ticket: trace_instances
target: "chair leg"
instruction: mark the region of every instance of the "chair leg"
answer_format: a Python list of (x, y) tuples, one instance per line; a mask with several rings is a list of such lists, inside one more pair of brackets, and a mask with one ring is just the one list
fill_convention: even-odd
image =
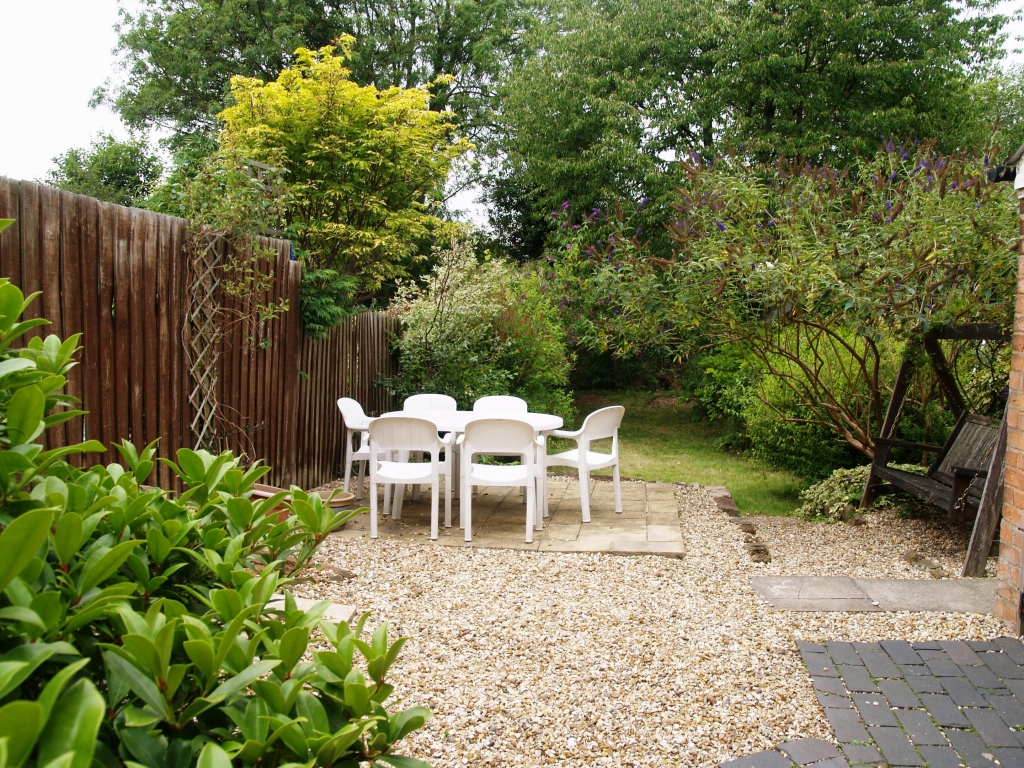
[(453, 492), (452, 485), (453, 477), (450, 471), (445, 477), (445, 528), (451, 528), (452, 524), (452, 500)]
[(536, 495), (528, 489), (526, 493), (526, 530), (525, 543), (532, 543), (533, 539), (533, 531), (535, 523), (535, 518), (539, 519), (536, 513)]
[(546, 467), (544, 467), (540, 475), (542, 511), (542, 516), (546, 518), (550, 517), (549, 506), (547, 483), (548, 481)]
[(439, 515), (439, 482), (436, 478), (431, 485), (431, 540), (437, 540), (439, 531), (438, 513)]
[[(372, 539), (378, 538), (378, 516), (377, 485), (371, 485), (370, 493), (371, 501), (370, 524), (370, 535)], [(386, 496), (388, 486), (385, 484), (385, 496)]]
[(591, 522), (590, 507), (590, 493), (589, 484), (590, 476), (589, 469), (579, 468), (579, 477), (582, 517), (582, 522), (587, 523)]
[[(416, 484), (412, 486), (411, 497), (411, 501), (418, 501), (421, 495), (422, 485), (420, 484)], [(413, 453), (413, 460), (417, 463), (423, 463), (424, 459), (424, 455), (422, 451), (418, 451)]]
[(613, 481), (615, 501), (615, 507), (616, 513), (621, 514), (623, 510), (622, 506), (620, 468), (618, 463), (616, 463), (613, 468)]
[[(383, 506), (382, 508), (385, 514), (389, 512), (392, 492), (392, 486), (386, 483), (384, 486)], [(372, 492), (375, 499), (376, 496), (376, 486), (372, 486)]]
[(368, 468), (366, 461), (361, 461), (359, 462), (358, 484), (356, 494), (357, 500), (362, 500), (364, 495), (364, 479)]
[(350, 457), (351, 451), (350, 446), (346, 446), (345, 457), (345, 468), (343, 486), (343, 491), (348, 492), (350, 483), (351, 472), (353, 463)]
[(536, 476), (531, 484), (530, 490), (532, 491), (530, 499), (533, 504), (533, 510), (532, 514), (535, 531), (543, 531), (543, 520), (541, 495), (542, 479)]
[(472, 497), (472, 487), (467, 476), (463, 489), (463, 495), (460, 504), (460, 523), (464, 530), (464, 541), (468, 542), (472, 542), (472, 513), (471, 509)]

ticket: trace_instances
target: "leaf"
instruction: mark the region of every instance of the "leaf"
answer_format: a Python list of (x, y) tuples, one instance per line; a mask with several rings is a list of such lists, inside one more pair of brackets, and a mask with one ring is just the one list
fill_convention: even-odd
[(225, 698), (248, 687), (250, 683), (269, 672), (280, 664), (280, 660), (264, 660), (247, 667), (244, 671), (225, 681), (212, 692), (209, 698), (221, 697)]
[(37, 701), (43, 708), (43, 724), (45, 725), (52, 713), (55, 703), (67, 684), (77, 672), (89, 664), (90, 659), (82, 659), (66, 666), (48, 681)]
[(102, 554), (97, 553), (90, 557), (79, 576), (78, 593), (84, 595), (95, 586), (115, 573), (125, 561), (133, 549), (142, 543), (136, 540), (130, 540), (114, 546)]
[(72, 768), (76, 755), (75, 751), (67, 751), (40, 768)]
[(414, 706), (401, 713), (396, 720), (394, 726), (394, 732), (392, 736), (392, 741), (399, 740), (413, 731), (420, 729), (431, 718), (432, 714), (429, 710), (421, 706)]
[(204, 678), (208, 680), (217, 672), (215, 665), (215, 661), (213, 648), (210, 641), (203, 639), (185, 641), (183, 645), (185, 652)]
[(103, 657), (106, 664), (126, 681), (132, 691), (156, 712), (159, 712), (164, 719), (169, 719), (169, 713), (167, 705), (156, 683), (130, 662), (116, 653), (110, 652), (104, 652)]
[(54, 708), (41, 737), (38, 759), (41, 764), (59, 758), (69, 747), (76, 753), (71, 768), (91, 768), (95, 743), (106, 709), (104, 700), (91, 681), (82, 678), (61, 696)]
[(293, 627), (282, 636), (279, 642), (279, 657), (285, 670), (290, 671), (300, 659), (305, 652), (308, 646), (310, 630), (302, 627)]
[(58, 519), (54, 539), (54, 545), (60, 564), (65, 565), (70, 562), (71, 558), (78, 549), (82, 540), (83, 524), (81, 514), (70, 512), (63, 515)]
[(11, 702), (0, 708), (0, 739), (7, 739), (8, 768), (19, 768), (28, 758), (36, 742), (42, 726), (42, 707), (36, 702), (19, 700)]
[(8, 606), (10, 607), (0, 608), (0, 620), (20, 622), (30, 624), (45, 632), (48, 626), (35, 611), (25, 607), (19, 606)]
[(0, 534), (0, 592), (6, 589), (10, 582), (30, 564), (45, 541), (53, 518), (53, 510), (44, 508), (30, 511), (23, 514), (10, 523)]
[(45, 409), (45, 395), (38, 387), (30, 385), (16, 391), (10, 400), (7, 413), (7, 435), (12, 445), (17, 445), (32, 442), (40, 433), (43, 427), (42, 420)]
[(225, 750), (215, 743), (210, 742), (204, 746), (199, 756), (196, 768), (232, 768), (232, 763), (230, 758)]
[(418, 759), (411, 757), (387, 754), (378, 756), (375, 761), (382, 762), (395, 768), (431, 768), (430, 764)]
[(25, 358), (11, 358), (6, 360), (0, 361), (0, 378), (2, 378), (19, 371), (31, 368), (35, 368), (35, 364), (32, 360)]

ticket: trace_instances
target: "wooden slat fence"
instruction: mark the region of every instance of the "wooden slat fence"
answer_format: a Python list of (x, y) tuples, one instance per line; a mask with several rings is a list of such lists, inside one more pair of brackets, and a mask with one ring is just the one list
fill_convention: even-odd
[[(107, 203), (28, 182), (0, 178), (0, 217), (18, 220), (0, 235), (0, 273), (27, 293), (43, 292), (28, 310), (28, 317), (46, 316), (52, 323), (32, 332), (36, 335), (83, 333), (78, 365), (70, 373), (66, 391), (81, 400), (88, 415), (49, 431), (47, 441), (50, 448), (94, 438), (110, 446), (126, 437), (140, 447), (160, 437), (159, 455), (172, 456), (180, 446), (193, 447), (190, 373), (182, 344), (187, 274), (184, 249), (189, 230), (186, 220)], [(349, 319), (320, 342), (304, 337), (298, 312), (301, 265), (291, 259), (288, 241), (267, 239), (263, 244), (276, 252), (271, 299), (287, 298), (292, 309), (266, 327), (262, 343), (252, 345), (242, 324), (232, 327), (221, 342), (218, 390), (223, 413), (236, 429), (231, 448), (251, 458), (262, 458), (275, 469), (268, 479), (275, 484), (314, 487), (336, 476), (341, 457), (343, 429), (335, 400), (345, 395), (357, 399), (369, 414), (390, 409), (392, 400), (376, 381), (397, 369), (386, 338), (396, 321), (388, 315), (366, 312)], [(170, 470), (160, 464), (151, 481), (169, 487), (175, 484)], [(119, 460), (112, 448), (105, 454), (86, 457), (90, 463)]]

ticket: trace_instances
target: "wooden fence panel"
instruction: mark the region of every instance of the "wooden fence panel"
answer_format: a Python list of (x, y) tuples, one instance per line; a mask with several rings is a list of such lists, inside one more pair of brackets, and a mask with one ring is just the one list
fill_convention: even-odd
[[(120, 460), (112, 444), (126, 438), (140, 448), (159, 437), (158, 455), (174, 458), (178, 447), (192, 447), (190, 391), (192, 387), (182, 341), (186, 316), (188, 223), (181, 219), (115, 205), (26, 182), (0, 178), (0, 217), (17, 219), (0, 237), (0, 276), (8, 277), (26, 293), (43, 292), (26, 313), (28, 317), (44, 316), (52, 322), (32, 335), (82, 335), (78, 366), (70, 372), (66, 392), (80, 399), (87, 414), (47, 433), (49, 448), (93, 438), (108, 446), (107, 453), (85, 457), (88, 463)], [(256, 339), (242, 323), (231, 327), (221, 343), (218, 387), (224, 414), (226, 445), (252, 460), (260, 458), (272, 467), (268, 482), (312, 488), (335, 477), (341, 463), (343, 425), (335, 401), (343, 395), (357, 399), (370, 415), (392, 409), (392, 400), (376, 382), (398, 370), (385, 336), (397, 323), (392, 317), (366, 311), (345, 321), (320, 341), (303, 335), (299, 311), (301, 269), (287, 241), (266, 239), (261, 243), (276, 252), (265, 268), (275, 272), (264, 301), (288, 300), (291, 309), (259, 331)], [(170, 488), (178, 482), (168, 468), (159, 463), (151, 481)]]

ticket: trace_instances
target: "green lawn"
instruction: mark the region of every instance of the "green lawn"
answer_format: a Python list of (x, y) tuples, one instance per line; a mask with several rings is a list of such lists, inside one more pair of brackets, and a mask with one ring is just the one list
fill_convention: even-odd
[[(704, 486), (721, 485), (727, 487), (742, 512), (750, 514), (789, 514), (799, 505), (798, 493), (805, 484), (798, 478), (785, 472), (766, 469), (742, 457), (727, 453), (713, 446), (720, 432), (714, 425), (692, 420), (686, 407), (678, 404), (665, 393), (639, 392), (610, 392), (579, 395), (577, 403), (580, 424), (587, 413), (605, 405), (618, 404), (625, 406), (626, 410), (620, 433), (621, 472), (623, 476), (661, 482), (696, 482)], [(611, 474), (609, 470), (596, 474)]]

